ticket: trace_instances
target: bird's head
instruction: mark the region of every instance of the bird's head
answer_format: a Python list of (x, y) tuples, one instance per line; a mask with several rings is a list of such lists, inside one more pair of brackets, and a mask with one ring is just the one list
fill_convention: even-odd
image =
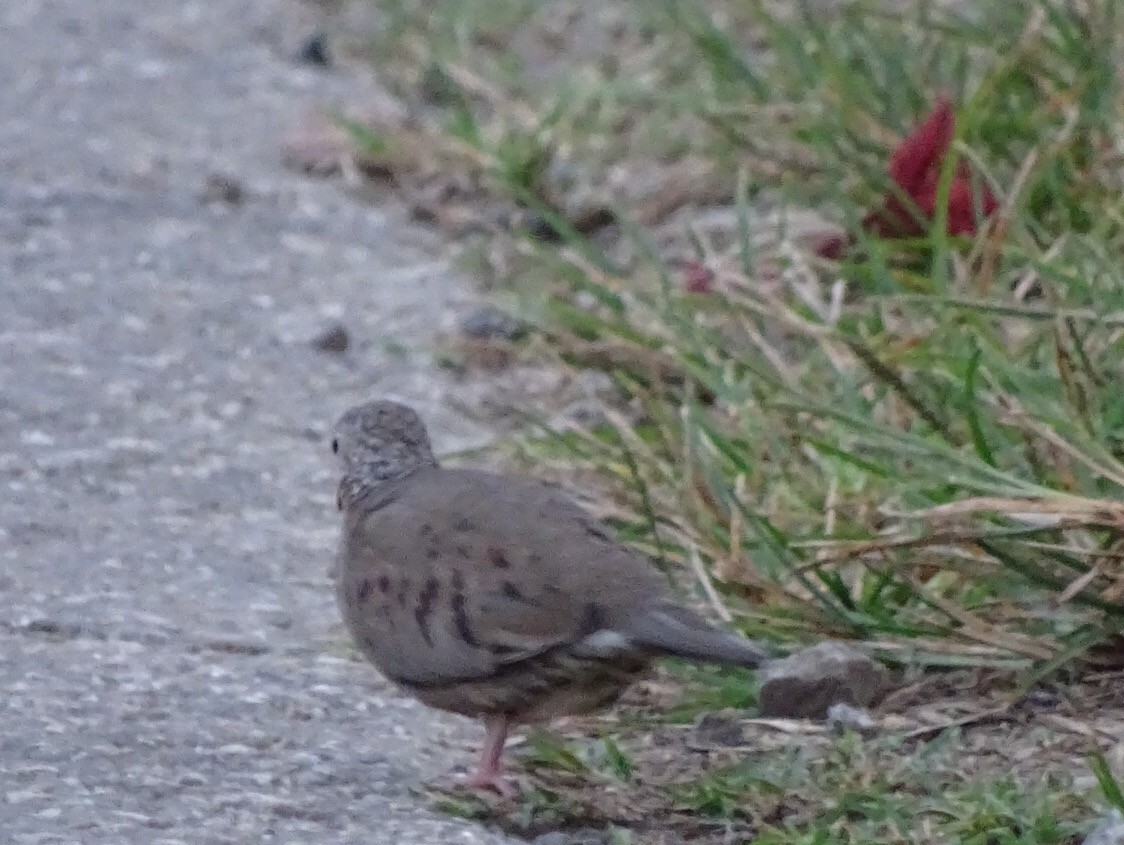
[(421, 468), (436, 465), (426, 428), (419, 415), (408, 406), (388, 400), (375, 400), (348, 409), (336, 422), (331, 450), (337, 455), (342, 471), (338, 501), (342, 507), (366, 491), (384, 482), (407, 476)]

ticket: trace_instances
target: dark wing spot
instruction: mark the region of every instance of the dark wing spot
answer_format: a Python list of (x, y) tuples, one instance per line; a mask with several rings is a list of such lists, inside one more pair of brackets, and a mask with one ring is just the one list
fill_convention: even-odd
[(390, 589), (390, 580), (389, 576), (384, 574), (378, 579), (378, 588), (381, 594), (387, 594)]
[(511, 567), (511, 563), (505, 554), (504, 549), (497, 547), (491, 547), (488, 551), (488, 557), (491, 563), (496, 567), (502, 569), (507, 569)]
[(433, 645), (429, 623), (434, 603), (439, 593), (439, 583), (435, 577), (430, 577), (427, 581), (418, 597), (418, 601), (413, 614), (417, 622), (423, 638), (431, 648)]
[(456, 547), (456, 552), (462, 557), (466, 559), (472, 557), (472, 551), (471, 546), (464, 544), (458, 544)]
[(476, 525), (469, 517), (462, 515), (456, 515), (453, 524), (454, 530), (465, 532), (470, 532), (476, 530)]
[(466, 611), (463, 579), (459, 571), (454, 571), (452, 582), (453, 591), (452, 606), (454, 621), (458, 634), (467, 645), (474, 647), (479, 647), (479, 643), (476, 639), (469, 625)]
[(465, 610), (465, 596), (461, 593), (457, 593), (453, 599), (454, 620), (458, 633), (467, 644), (473, 647), (478, 647), (479, 643), (475, 638), (469, 626), (467, 616)]
[(434, 527), (429, 523), (425, 523), (420, 527), (420, 532), (421, 536), (426, 537), (431, 537), (435, 535)]
[(407, 594), (410, 588), (410, 583), (408, 578), (403, 578), (400, 583), (396, 596), (397, 603), (402, 607), (405, 607), (407, 602)]
[(372, 583), (367, 579), (362, 579), (360, 582), (356, 591), (356, 598), (359, 603), (365, 603), (369, 597), (372, 590)]
[(428, 560), (435, 560), (439, 555), (439, 548), (435, 545), (431, 545), (426, 549), (425, 555)]
[(501, 591), (504, 596), (513, 600), (532, 606), (539, 606), (540, 602), (523, 594), (513, 582), (505, 580), (501, 586)]

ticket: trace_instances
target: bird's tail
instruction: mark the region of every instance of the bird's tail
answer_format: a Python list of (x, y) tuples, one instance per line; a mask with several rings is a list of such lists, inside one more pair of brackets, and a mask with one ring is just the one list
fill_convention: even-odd
[(769, 659), (769, 655), (744, 637), (716, 629), (694, 613), (677, 605), (665, 604), (650, 609), (631, 618), (620, 631), (635, 645), (657, 656), (678, 657), (700, 662), (756, 668)]

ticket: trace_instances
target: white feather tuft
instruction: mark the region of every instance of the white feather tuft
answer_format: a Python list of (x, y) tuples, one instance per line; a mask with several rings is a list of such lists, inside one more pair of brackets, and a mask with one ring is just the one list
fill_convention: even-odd
[(624, 652), (633, 650), (633, 646), (630, 640), (619, 632), (608, 629), (600, 629), (586, 636), (576, 644), (578, 650), (585, 652), (597, 657), (612, 657)]

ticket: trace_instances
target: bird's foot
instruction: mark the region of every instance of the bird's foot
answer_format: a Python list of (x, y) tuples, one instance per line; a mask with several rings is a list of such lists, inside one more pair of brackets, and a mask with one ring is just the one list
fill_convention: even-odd
[(504, 800), (514, 799), (519, 793), (518, 788), (514, 782), (504, 777), (498, 772), (491, 772), (479, 770), (463, 779), (463, 784), (468, 788), (475, 791), (490, 791), (495, 793)]
[(470, 774), (450, 772), (429, 781), (429, 787), (449, 794), (471, 795), (482, 799), (493, 796), (505, 801), (518, 797), (520, 791), (515, 782), (496, 773), (490, 774), (478, 771)]

